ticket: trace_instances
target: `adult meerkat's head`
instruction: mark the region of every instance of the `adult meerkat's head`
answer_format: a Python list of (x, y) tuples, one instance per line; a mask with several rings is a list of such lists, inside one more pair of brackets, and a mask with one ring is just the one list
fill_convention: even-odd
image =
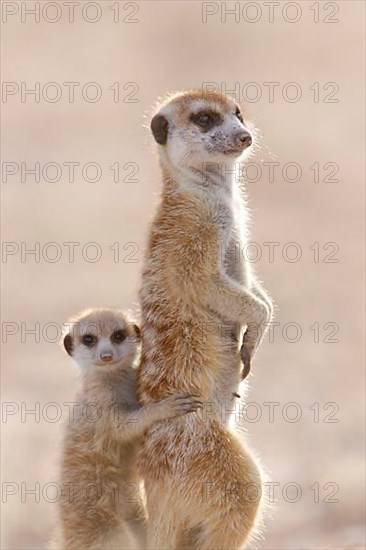
[(109, 309), (92, 309), (84, 312), (70, 321), (68, 333), (64, 336), (63, 344), (65, 349), (83, 372), (95, 368), (110, 369), (116, 367), (130, 367), (135, 359), (140, 339), (140, 331), (138, 326), (128, 319), (127, 315), (121, 311)]
[(199, 168), (205, 163), (220, 163), (238, 159), (252, 145), (252, 137), (244, 120), (240, 106), (232, 98), (216, 93), (197, 91), (189, 91), (170, 96), (151, 121), (151, 130), (156, 141), (161, 147), (162, 156), (174, 167), (188, 165)]

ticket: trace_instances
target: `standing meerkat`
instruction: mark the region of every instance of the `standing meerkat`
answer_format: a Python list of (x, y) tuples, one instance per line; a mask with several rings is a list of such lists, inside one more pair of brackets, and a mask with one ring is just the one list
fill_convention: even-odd
[(140, 490), (140, 476), (138, 471), (136, 454), (144, 432), (156, 422), (195, 411), (202, 405), (196, 398), (185, 394), (173, 395), (157, 403), (139, 406), (136, 395), (136, 371), (133, 367), (138, 357), (140, 334), (138, 326), (131, 321), (125, 313), (113, 310), (95, 309), (84, 312), (69, 323), (70, 330), (64, 339), (64, 347), (80, 369), (81, 375), (81, 386), (74, 409), (75, 416), (67, 426), (64, 439), (61, 468), (62, 497), (59, 503), (60, 536), (56, 547), (62, 549), (84, 549), (145, 548), (145, 511)]
[[(250, 453), (228, 429), (219, 413), (219, 405), (230, 411), (241, 377), (241, 358), (244, 363), (244, 376), (248, 373), (251, 361), (273, 312), (271, 301), (254, 277), (242, 253), (246, 238), (246, 212), (236, 176), (238, 161), (252, 141), (239, 107), (233, 99), (217, 94), (192, 91), (168, 97), (152, 120), (151, 129), (159, 148), (163, 182), (161, 202), (151, 228), (140, 293), (142, 316), (142, 356), (138, 374), (138, 393), (143, 404), (157, 401), (177, 391), (193, 392), (214, 405), (214, 415), (192, 415), (164, 422), (149, 428), (140, 453), (140, 465), (145, 484), (149, 517), (148, 536), (149, 549), (179, 548), (189, 539), (189, 547), (197, 550), (240, 549), (251, 533), (257, 514), (260, 498), (261, 478), (260, 471)], [(247, 495), (249, 486), (257, 488), (257, 499)], [(240, 351), (239, 338), (244, 325), (247, 329)]]

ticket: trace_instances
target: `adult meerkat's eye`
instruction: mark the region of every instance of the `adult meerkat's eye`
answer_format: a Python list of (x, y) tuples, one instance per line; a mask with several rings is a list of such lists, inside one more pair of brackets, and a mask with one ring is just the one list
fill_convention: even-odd
[(117, 344), (121, 343), (125, 340), (126, 336), (126, 333), (122, 330), (117, 330), (112, 334), (111, 339), (112, 342)]
[(205, 114), (202, 114), (198, 116), (196, 120), (197, 123), (203, 126), (205, 126), (210, 122), (211, 118), (209, 115)]
[(220, 124), (222, 121), (222, 117), (217, 113), (204, 111), (206, 112), (200, 112), (191, 115), (191, 121), (198, 126), (205, 132), (209, 131), (211, 129), (215, 126)]
[(242, 124), (244, 123), (242, 115), (240, 109), (237, 107), (235, 114), (236, 116)]
[(91, 334), (87, 334), (82, 337), (82, 342), (85, 346), (90, 347), (94, 346), (97, 342), (97, 337)]

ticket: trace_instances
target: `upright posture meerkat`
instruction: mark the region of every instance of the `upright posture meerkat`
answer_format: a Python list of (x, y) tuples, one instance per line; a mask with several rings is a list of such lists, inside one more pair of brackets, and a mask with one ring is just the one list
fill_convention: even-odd
[(70, 325), (71, 329), (64, 339), (65, 348), (81, 370), (81, 388), (76, 400), (75, 416), (67, 426), (64, 440), (61, 469), (62, 497), (59, 504), (61, 529), (57, 547), (61, 549), (100, 549), (145, 547), (145, 512), (140, 492), (136, 453), (143, 434), (155, 422), (185, 414), (196, 410), (201, 405), (197, 398), (182, 394), (173, 395), (159, 402), (139, 407), (136, 396), (136, 370), (132, 367), (136, 360), (140, 337), (138, 328), (122, 311), (96, 309), (88, 311), (73, 319)]
[[(271, 302), (252, 274), (242, 252), (246, 237), (246, 212), (235, 175), (238, 159), (251, 144), (252, 138), (243, 120), (240, 108), (232, 99), (216, 94), (193, 91), (170, 96), (151, 121), (151, 130), (158, 144), (163, 177), (163, 187), (160, 205), (152, 225), (143, 274), (141, 294), (142, 324), (142, 356), (138, 374), (138, 391), (141, 402), (145, 404), (157, 401), (177, 391), (185, 391), (201, 395), (203, 400), (231, 408), (241, 376), (239, 337), (242, 327), (247, 326), (241, 353), (246, 373), (263, 334), (264, 325), (271, 317)], [(177, 548), (184, 544), (185, 534), (194, 533), (194, 544), (190, 539), (189, 548), (212, 550), (240, 548), (246, 541), (255, 521), (260, 498), (261, 475), (250, 453), (227, 428), (219, 414), (204, 416), (196, 414), (164, 422), (149, 428), (140, 453), (140, 464), (145, 483), (149, 519), (148, 546), (155, 549)], [(249, 488), (257, 487), (257, 499), (247, 493)]]

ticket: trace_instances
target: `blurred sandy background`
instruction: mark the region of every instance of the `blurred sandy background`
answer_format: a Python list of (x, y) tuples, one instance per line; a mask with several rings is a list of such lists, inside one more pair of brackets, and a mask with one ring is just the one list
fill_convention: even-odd
[[(230, 91), (238, 81), (242, 93), (247, 82), (256, 82), (263, 94), (257, 102), (242, 101), (247, 114), (262, 131), (261, 146), (253, 160), (264, 168), (260, 180), (246, 184), (253, 215), (252, 236), (263, 252), (255, 266), (278, 305), (274, 343), (266, 340), (257, 357), (250, 384), (248, 416), (257, 422), (244, 422), (248, 437), (274, 482), (275, 505), (267, 522), (265, 538), (257, 544), (263, 549), (363, 548), (364, 489), (363, 222), (364, 213), (363, 148), (364, 97), (363, 38), (364, 2), (353, 1), (319, 4), (319, 23), (314, 22), (313, 2), (297, 2), (303, 12), (298, 22), (289, 24), (282, 16), (283, 1), (270, 24), (267, 8), (259, 1), (263, 16), (255, 23), (214, 14), (202, 22), (202, 2), (120, 2), (120, 23), (113, 22), (112, 1), (97, 2), (103, 16), (94, 24), (83, 19), (80, 6), (75, 8), (75, 22), (70, 24), (64, 3), (58, 3), (63, 16), (52, 24), (41, 15), (39, 24), (29, 15), (22, 24), (20, 10), (2, 24), (2, 81), (43, 85), (58, 82), (63, 96), (55, 103), (29, 96), (22, 103), (20, 93), (4, 96), (2, 161), (27, 164), (56, 162), (63, 168), (60, 180), (53, 183), (28, 175), (23, 183), (19, 171), (2, 184), (3, 241), (30, 248), (56, 242), (63, 253), (57, 262), (28, 255), (23, 262), (19, 253), (3, 257), (3, 310), (2, 398), (9, 413), (2, 421), (2, 549), (45, 548), (53, 526), (55, 492), (47, 484), (56, 481), (57, 452), (63, 424), (56, 417), (74, 397), (75, 374), (67, 357), (55, 342), (58, 333), (48, 323), (58, 324), (85, 307), (97, 305), (127, 308), (136, 302), (143, 246), (159, 187), (159, 168), (144, 117), (159, 96), (178, 89), (201, 87), (203, 82), (222, 83)], [(280, 171), (289, 161), (300, 164), (302, 175), (298, 182), (286, 182)], [(81, 169), (88, 162), (98, 163), (103, 173), (99, 181), (92, 183), (83, 179)], [(102, 88), (102, 98), (95, 103), (84, 100), (80, 89), (94, 81)], [(82, 257), (81, 249), (90, 242), (98, 243), (103, 257), (94, 263)], [(292, 103), (281, 96), (287, 82), (297, 82), (303, 97)], [(329, 81), (338, 84), (337, 102), (323, 102), (334, 88), (322, 89)], [(73, 103), (69, 102), (66, 82), (79, 82)], [(303, 254), (297, 263), (284, 258), (294, 256), (295, 250), (286, 246), (294, 241)], [(78, 162), (74, 182), (70, 182), (65, 162)], [(265, 162), (278, 162), (274, 182), (270, 182)], [(39, 341), (23, 332), (38, 323), (41, 331)], [(273, 102), (269, 101), (267, 82), (279, 82)], [(67, 242), (76, 242), (75, 261), (69, 262)], [(35, 408), (37, 402), (41, 410), (40, 419), (19, 412)], [(120, 182), (115, 184), (110, 166), (120, 163)], [(276, 243), (274, 261), (270, 261), (266, 242)], [(118, 82), (121, 90), (118, 103), (109, 87)], [(39, 483), (40, 497), (24, 493)], [(319, 82), (320, 101), (315, 103), (313, 85)], [(58, 13), (50, 6), (45, 18), (55, 19)], [(319, 182), (314, 182), (314, 163), (319, 163)], [(297, 323), (303, 333), (295, 343), (297, 328), (286, 323)], [(121, 181), (136, 169), (135, 182)], [(119, 242), (119, 262), (110, 247)], [(10, 326), (19, 331), (5, 341)], [(274, 403), (274, 419), (269, 416), (269, 402)], [(87, 15), (91, 20), (98, 13), (90, 7)], [(88, 248), (86, 258), (94, 257), (96, 249)], [(55, 257), (56, 249), (48, 249), (49, 258)], [(247, 19), (254, 19), (255, 12), (247, 11)], [(340, 167), (329, 183), (334, 166)], [(298, 422), (288, 421), (301, 412)], [(319, 343), (313, 334), (319, 326)], [(340, 22), (324, 23), (326, 17)], [(56, 175), (50, 167), (48, 179)], [(249, 177), (255, 179), (254, 165)]]

